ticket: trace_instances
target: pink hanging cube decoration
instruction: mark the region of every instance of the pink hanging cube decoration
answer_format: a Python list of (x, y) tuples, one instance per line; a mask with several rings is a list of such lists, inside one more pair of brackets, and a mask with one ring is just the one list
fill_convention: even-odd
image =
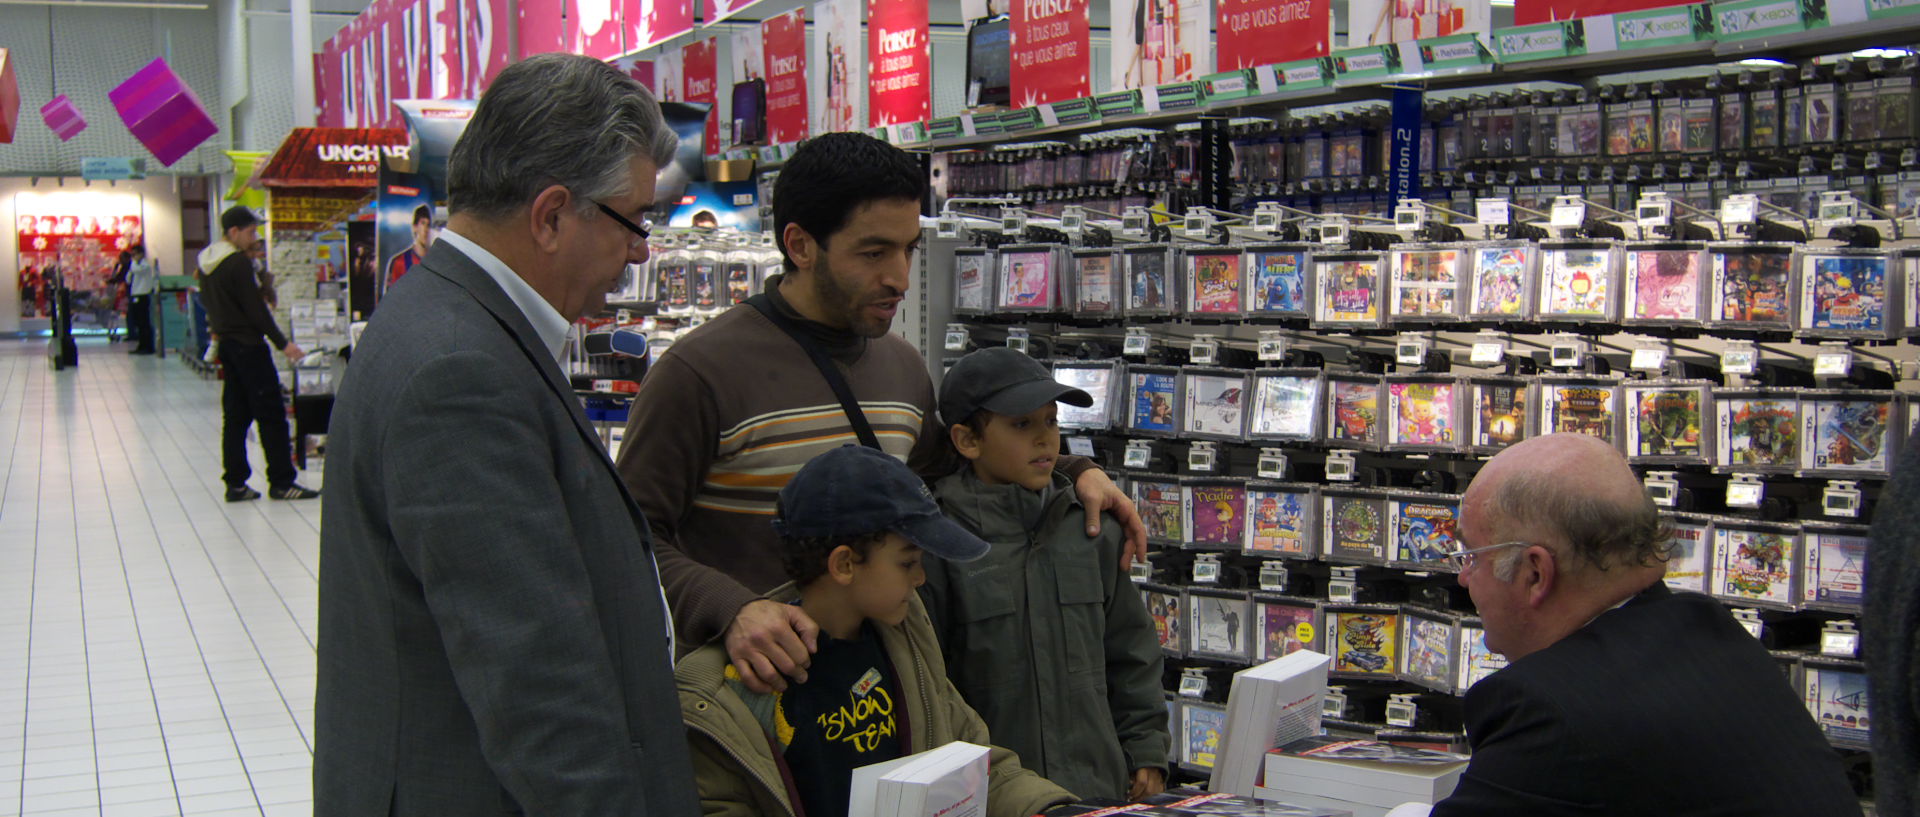
[(11, 52), (6, 48), (0, 48), (0, 143), (12, 143), (16, 131), (20, 102), (17, 79)]
[(133, 135), (166, 166), (170, 166), (216, 133), (218, 129), (191, 88), (174, 73), (163, 59), (156, 59), (109, 92), (109, 98)]
[(62, 141), (67, 141), (86, 129), (87, 124), (81, 113), (68, 96), (63, 94), (55, 97), (40, 108), (40, 112), (44, 122)]

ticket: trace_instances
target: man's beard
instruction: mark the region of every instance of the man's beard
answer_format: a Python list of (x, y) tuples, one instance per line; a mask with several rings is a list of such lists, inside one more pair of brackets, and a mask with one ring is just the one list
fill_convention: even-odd
[(816, 302), (826, 311), (829, 325), (842, 324), (855, 334), (869, 339), (883, 337), (891, 329), (891, 318), (883, 321), (867, 318), (864, 314), (864, 309), (871, 302), (865, 300), (862, 295), (851, 292), (840, 284), (822, 255), (812, 272), (812, 284)]

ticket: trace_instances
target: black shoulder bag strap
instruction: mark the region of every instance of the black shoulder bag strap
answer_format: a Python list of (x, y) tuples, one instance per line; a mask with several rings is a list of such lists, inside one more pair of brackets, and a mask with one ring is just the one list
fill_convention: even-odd
[(763, 293), (748, 299), (746, 303), (754, 307), (791, 338), (807, 353), (839, 401), (850, 424), (863, 445), (878, 450), (882, 450), (876, 436), (844, 377), (827, 353), (790, 319), (775, 308), (768, 296)]

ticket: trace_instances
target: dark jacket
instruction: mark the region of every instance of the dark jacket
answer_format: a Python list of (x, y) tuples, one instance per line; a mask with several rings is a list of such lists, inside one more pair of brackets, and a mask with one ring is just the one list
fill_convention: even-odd
[(201, 299), (208, 316), (208, 329), (222, 341), (255, 346), (270, 340), (274, 349), (284, 348), (288, 341), (275, 322), (262, 294), (252, 261), (245, 253), (223, 240), (207, 247), (199, 257), (202, 274)]
[(927, 583), (921, 588), (956, 686), (987, 723), (997, 743), (1016, 751), (1028, 767), (1083, 798), (1126, 799), (1131, 770), (1167, 767), (1170, 738), (1161, 683), (1163, 655), (1139, 593), (1120, 564), (1122, 526), (1106, 517), (1100, 538), (1090, 540), (1084, 532), (1084, 510), (1067, 478), (1058, 472), (1046, 497), (1017, 485), (987, 486), (966, 470), (938, 481), (934, 493), (945, 514), (989, 542), (993, 549), (979, 561), (957, 564), (926, 556)]
[(443, 241), (381, 302), (341, 383), (331, 422), (321, 529), (313, 787), (315, 817), (545, 815), (684, 817), (697, 813), (684, 727), (673, 701), (668, 624), (646, 525), (558, 365), (526, 317), (489, 275)]
[(1466, 727), (1473, 757), (1453, 794), (1435, 806), (1431, 817), (1539, 817), (1673, 815), (1708, 817), (1857, 817), (1861, 811), (1838, 758), (1773, 657), (1715, 599), (1655, 585), (1544, 650), (1525, 656), (1472, 686), (1465, 698)]
[[(702, 812), (706, 817), (794, 817), (796, 799), (784, 761), (775, 754), (771, 735), (778, 697), (748, 691), (729, 662), (724, 647), (716, 641), (687, 656), (676, 667), (680, 707), (687, 724)], [(958, 740), (991, 747), (986, 817), (1026, 817), (1073, 798), (1065, 791), (1022, 766), (1020, 758), (991, 739), (989, 730), (946, 679), (945, 668), (923, 606), (915, 599), (903, 624), (878, 628), (882, 644), (899, 677), (901, 730), (915, 754)], [(787, 603), (799, 597), (790, 583), (768, 593), (768, 598)]]
[(1866, 600), (1861, 628), (1868, 671), (1868, 697), (1871, 702), (1874, 788), (1879, 814), (1904, 816), (1920, 813), (1920, 434), (1915, 433), (1877, 505), (1866, 563)]

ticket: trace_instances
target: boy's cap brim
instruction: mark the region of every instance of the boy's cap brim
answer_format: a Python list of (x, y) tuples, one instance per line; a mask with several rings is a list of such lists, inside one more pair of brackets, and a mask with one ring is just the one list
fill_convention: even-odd
[(915, 517), (900, 521), (891, 528), (923, 551), (953, 562), (966, 562), (976, 560), (986, 555), (990, 549), (990, 545), (942, 514)]
[[(1054, 402), (1063, 402), (1076, 407), (1090, 407), (1094, 399), (1084, 390), (1048, 379), (1020, 383), (1001, 390), (982, 401), (978, 407), (999, 414), (1014, 417), (1024, 416)], [(966, 418), (957, 418), (963, 422)]]

